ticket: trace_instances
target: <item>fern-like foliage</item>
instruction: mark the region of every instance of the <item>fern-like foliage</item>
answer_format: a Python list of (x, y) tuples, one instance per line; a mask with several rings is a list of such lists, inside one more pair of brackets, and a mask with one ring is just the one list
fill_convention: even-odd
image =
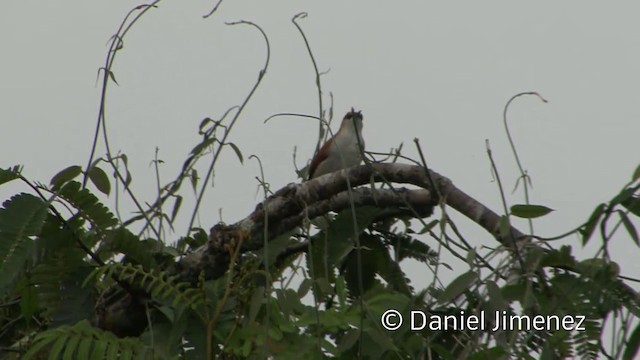
[(109, 230), (101, 243), (97, 254), (104, 260), (112, 258), (116, 254), (125, 254), (124, 262), (142, 265), (144, 268), (149, 269), (154, 265), (152, 255), (162, 248), (163, 244), (161, 242), (149, 239), (150, 240), (143, 241), (137, 236), (127, 229), (128, 228), (120, 227), (113, 230)]
[(95, 228), (102, 229), (108, 228), (117, 224), (117, 220), (113, 214), (100, 202), (98, 198), (87, 189), (82, 189), (80, 182), (72, 181), (63, 186), (58, 193), (59, 196), (67, 201), (80, 211), (81, 215), (87, 219)]
[(49, 325), (72, 324), (85, 317), (91, 317), (93, 308), (91, 301), (95, 298), (95, 294), (91, 288), (84, 288), (80, 286), (92, 268), (86, 253), (77, 244), (82, 241), (88, 248), (97, 236), (89, 236), (83, 226), (86, 222), (80, 217), (72, 217), (66, 220), (49, 212), (43, 225), (34, 242), (35, 246), (33, 260), (28, 269), (28, 280), (21, 286), (27, 286), (35, 296), (39, 315), (50, 321)]
[(31, 274), (31, 282), (37, 295), (39, 305), (43, 310), (42, 315), (51, 319), (53, 324), (65, 324), (74, 323), (84, 317), (92, 317), (93, 307), (91, 303), (96, 296), (90, 288), (80, 286), (84, 278), (90, 271), (89, 265), (84, 259), (84, 253), (76, 248), (67, 248), (55, 252), (51, 252), (36, 265)]
[(115, 278), (128, 283), (142, 287), (154, 300), (167, 301), (174, 307), (181, 309), (189, 308), (194, 309), (204, 303), (204, 297), (198, 288), (194, 288), (191, 284), (179, 281), (176, 275), (172, 276), (162, 271), (147, 271), (140, 265), (114, 263), (102, 266), (94, 270), (85, 280), (85, 284), (92, 279)]
[(354, 237), (355, 233), (360, 234), (369, 226), (379, 212), (377, 208), (370, 207), (357, 208), (355, 212), (357, 229), (354, 229), (354, 223), (351, 209), (346, 209), (338, 213), (328, 229), (321, 231), (312, 237), (311, 241), (313, 249), (313, 259), (310, 259), (313, 265), (315, 274), (319, 277), (326, 277), (326, 275), (332, 273), (332, 269), (340, 265), (354, 248), (356, 244)]
[(438, 253), (433, 250), (430, 246), (425, 243), (414, 238), (407, 234), (401, 234), (391, 233), (387, 235), (387, 242), (390, 242), (394, 249), (394, 253), (396, 253), (399, 261), (403, 260), (407, 258), (414, 259), (420, 262), (426, 263), (438, 261)]
[(66, 325), (39, 333), (23, 358), (27, 360), (42, 358), (44, 354), (48, 354), (48, 359), (56, 359), (60, 358), (67, 359), (117, 359), (121, 360), (130, 359), (152, 359), (153, 355), (151, 349), (145, 346), (140, 340), (133, 338), (120, 339), (111, 333), (100, 330), (91, 326), (87, 320), (83, 320), (73, 325)]
[(24, 263), (32, 257), (34, 246), (34, 241), (29, 237), (37, 235), (40, 231), (45, 220), (47, 212), (47, 205), (39, 198), (29, 194), (23, 193), (15, 196), (3, 203), (3, 207), (0, 210), (0, 289), (4, 295), (6, 287), (14, 281), (17, 277), (21, 275), (24, 268)]

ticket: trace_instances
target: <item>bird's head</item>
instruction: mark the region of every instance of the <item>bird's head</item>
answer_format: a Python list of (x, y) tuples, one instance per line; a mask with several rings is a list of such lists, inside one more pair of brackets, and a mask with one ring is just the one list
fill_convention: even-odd
[(353, 106), (350, 111), (345, 115), (342, 122), (341, 127), (349, 127), (348, 129), (356, 128), (358, 132), (361, 132), (363, 125), (363, 116), (361, 111), (355, 111)]

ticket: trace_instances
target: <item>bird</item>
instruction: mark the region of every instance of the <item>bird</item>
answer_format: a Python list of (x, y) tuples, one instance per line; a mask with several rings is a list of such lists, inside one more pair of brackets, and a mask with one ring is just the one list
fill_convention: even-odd
[(315, 155), (311, 162), (309, 169), (309, 180), (316, 178), (322, 175), (330, 173), (346, 168), (361, 164), (365, 143), (362, 137), (363, 116), (361, 111), (356, 111), (352, 108), (344, 117), (339, 129), (320, 149)]

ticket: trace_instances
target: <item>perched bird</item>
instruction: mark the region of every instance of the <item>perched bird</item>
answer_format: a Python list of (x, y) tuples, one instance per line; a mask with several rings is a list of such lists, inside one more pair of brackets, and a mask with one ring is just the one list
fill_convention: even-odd
[[(339, 131), (321, 147), (314, 157), (310, 165), (309, 172), (309, 180), (325, 174), (337, 171), (341, 169), (358, 165), (363, 160), (361, 155), (364, 148), (364, 141), (362, 137), (363, 117), (361, 111), (356, 112), (353, 108), (345, 116), (342, 121)], [(362, 151), (359, 146), (362, 146)]]

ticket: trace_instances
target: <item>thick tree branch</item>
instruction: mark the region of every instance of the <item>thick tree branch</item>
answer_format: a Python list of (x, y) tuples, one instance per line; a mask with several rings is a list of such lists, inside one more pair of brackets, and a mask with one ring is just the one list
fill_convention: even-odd
[[(392, 163), (383, 163), (358, 166), (322, 176), (303, 183), (291, 183), (276, 192), (261, 203), (245, 218), (234, 224), (228, 225), (220, 223), (212, 227), (207, 244), (184, 256), (174, 269), (168, 270), (179, 275), (184, 281), (195, 282), (202, 273), (207, 280), (222, 277), (229, 268), (232, 255), (239, 246), (240, 253), (261, 249), (264, 245), (264, 226), (268, 221), (268, 241), (303, 224), (304, 219), (311, 219), (333, 211), (337, 212), (351, 206), (351, 199), (356, 207), (375, 206), (383, 209), (386, 217), (398, 214), (403, 216), (424, 217), (430, 216), (436, 203), (435, 193), (439, 193), (445, 203), (478, 224), (490, 233), (505, 247), (510, 248), (527, 237), (513, 227), (509, 233), (514, 239), (505, 239), (499, 235), (500, 216), (455, 187), (450, 180), (433, 171), (429, 172), (433, 181), (429, 180), (424, 168), (420, 166)], [(126, 324), (131, 312), (135, 310), (133, 302), (127, 300), (125, 293), (122, 298), (100, 310), (102, 324)], [(383, 183), (389, 186), (396, 184), (410, 184), (414, 188), (370, 188), (370, 183)], [(130, 329), (109, 329), (116, 333), (131, 334), (141, 330), (139, 325)], [(305, 250), (302, 242), (299, 247), (290, 247), (292, 254)], [(352, 187), (351, 196), (347, 190), (347, 176)], [(109, 319), (123, 313), (124, 319)], [(432, 188), (432, 184), (438, 187), (437, 192)]]
[[(291, 183), (279, 190), (257, 206), (253, 212), (244, 219), (232, 225), (219, 224), (213, 227), (207, 244), (183, 258), (180, 264), (181, 272), (188, 278), (192, 278), (204, 270), (205, 276), (215, 278), (223, 275), (228, 268), (230, 251), (242, 240), (242, 252), (260, 249), (263, 245), (265, 219), (268, 219), (268, 241), (300, 225), (305, 218), (314, 218), (332, 211), (339, 211), (350, 206), (347, 188), (347, 175), (353, 187), (377, 182), (383, 182), (414, 185), (422, 189), (374, 189), (363, 187), (352, 190), (355, 207), (374, 206), (406, 214), (408, 210), (412, 214), (424, 217), (430, 215), (434, 204), (433, 190), (423, 167), (413, 165), (385, 163), (359, 166), (323, 176), (304, 183)], [(480, 225), (506, 247), (513, 248), (514, 240), (522, 240), (526, 236), (516, 229), (512, 229), (511, 233), (514, 239), (506, 239), (500, 236), (499, 227), (500, 216), (455, 187), (449, 179), (431, 170), (431, 175), (445, 203)]]

